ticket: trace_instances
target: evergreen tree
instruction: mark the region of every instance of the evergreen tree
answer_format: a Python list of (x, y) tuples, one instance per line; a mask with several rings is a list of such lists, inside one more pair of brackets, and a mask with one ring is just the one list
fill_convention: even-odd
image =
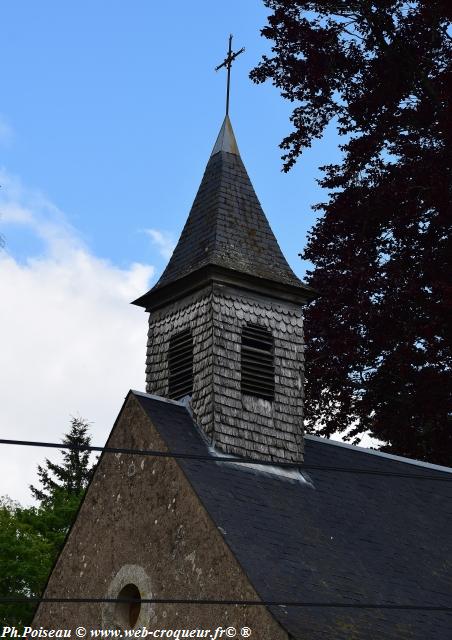
[[(38, 465), (38, 476), (41, 484), (41, 488), (30, 486), (33, 496), (43, 505), (47, 505), (58, 497), (60, 501), (64, 494), (68, 499), (74, 496), (81, 496), (86, 488), (92, 475), (93, 471), (89, 464), (90, 451), (62, 449), (63, 462), (59, 465), (46, 459), (44, 467)], [(71, 422), (71, 430), (63, 437), (63, 444), (79, 447), (85, 447), (90, 446), (91, 438), (88, 434), (89, 424), (81, 419), (72, 417)]]
[(264, 0), (271, 13), (262, 34), (272, 41), (272, 57), (265, 57), (251, 75), (256, 82), (271, 80), (295, 106), (291, 119), (294, 129), (283, 141), (285, 170), (289, 170), (302, 152), (333, 121), (344, 138), (342, 163), (325, 167), (321, 185), (329, 190), (329, 200), (315, 208), (323, 214), (312, 230), (303, 257), (314, 264), (306, 280), (322, 294), (306, 311), (307, 370), (306, 409), (307, 428), (327, 436), (348, 430), (347, 438), (359, 438), (365, 431), (387, 443), (383, 450), (447, 465), (452, 465), (452, 329), (451, 138), (452, 39), (450, 35), (452, 4), (443, 0), (317, 0)]

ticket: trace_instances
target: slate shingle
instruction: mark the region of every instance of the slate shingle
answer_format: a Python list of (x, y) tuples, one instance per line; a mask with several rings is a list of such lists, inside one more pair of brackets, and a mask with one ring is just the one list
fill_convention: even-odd
[(304, 288), (303, 284), (293, 272), (283, 255), (259, 202), (240, 156), (236, 154), (220, 151), (211, 157), (207, 165), (203, 178), (186, 223), (174, 252), (164, 272), (153, 289), (158, 289), (207, 265), (213, 265), (264, 278), (281, 283)]
[[(353, 474), (330, 471), (310, 471), (311, 485), (229, 464), (180, 460), (179, 464), (207, 510), (262, 599), (300, 601), (452, 606), (452, 482), (445, 482)], [(452, 614), (436, 612), (321, 608), (273, 607), (272, 614), (295, 639), (303, 640), (450, 640), (452, 636)], [(208, 449), (185, 408), (140, 395), (135, 395), (171, 451), (208, 455)], [(445, 476), (442, 472), (312, 439), (305, 439), (305, 464)]]

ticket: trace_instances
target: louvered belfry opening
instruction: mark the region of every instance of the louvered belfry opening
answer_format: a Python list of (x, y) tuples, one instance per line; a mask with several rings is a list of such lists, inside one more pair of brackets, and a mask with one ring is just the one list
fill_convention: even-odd
[(170, 339), (168, 357), (169, 383), (168, 393), (170, 398), (177, 400), (193, 393), (193, 342), (191, 330), (188, 329), (174, 335)]
[(242, 393), (264, 399), (270, 401), (274, 401), (274, 340), (270, 331), (263, 327), (255, 324), (249, 324), (242, 328), (241, 351), (241, 389)]

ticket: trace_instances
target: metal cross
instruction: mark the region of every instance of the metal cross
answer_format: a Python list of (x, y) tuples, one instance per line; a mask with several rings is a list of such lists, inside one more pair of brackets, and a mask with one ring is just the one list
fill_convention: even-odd
[(214, 69), (217, 71), (223, 67), (227, 67), (227, 84), (226, 107), (226, 115), (228, 115), (229, 111), (230, 82), (230, 74), (232, 62), (242, 53), (246, 50), (243, 46), (238, 52), (232, 53), (232, 33), (229, 37), (229, 47), (227, 56), (224, 61)]

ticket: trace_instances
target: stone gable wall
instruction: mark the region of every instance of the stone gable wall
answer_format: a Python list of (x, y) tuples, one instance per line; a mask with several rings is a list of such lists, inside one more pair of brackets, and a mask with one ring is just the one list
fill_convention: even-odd
[[(50, 598), (117, 598), (122, 587), (130, 583), (138, 585), (142, 598), (170, 598), (255, 600), (259, 597), (175, 460), (127, 454), (105, 454), (101, 458), (75, 522), (52, 573), (44, 595)], [(143, 604), (135, 629), (212, 629), (233, 626), (239, 631), (245, 625), (252, 630), (252, 637), (261, 640), (287, 640), (287, 634), (265, 607), (183, 604)], [(32, 624), (34, 629), (71, 629), (74, 639), (76, 627), (85, 626), (88, 639), (92, 629), (125, 629), (114, 603), (41, 603)], [(129, 448), (167, 450), (165, 443), (142, 408), (133, 396), (129, 396), (106, 446)]]

